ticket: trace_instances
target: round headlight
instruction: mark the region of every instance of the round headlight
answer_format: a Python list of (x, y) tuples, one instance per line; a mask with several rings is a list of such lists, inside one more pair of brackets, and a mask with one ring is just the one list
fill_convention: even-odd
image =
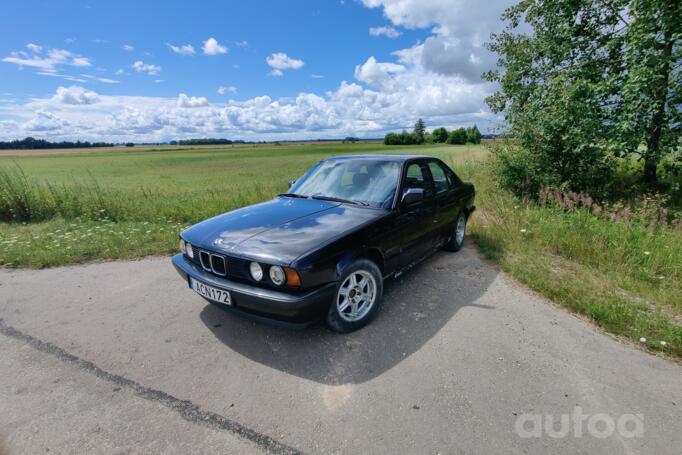
[(189, 242), (185, 242), (186, 246), (186, 253), (189, 258), (193, 259), (194, 257), (193, 249), (191, 244)]
[(186, 253), (186, 242), (182, 239), (180, 239), (179, 242), (179, 248), (180, 250), (183, 254)]
[(285, 280), (285, 274), (283, 269), (279, 266), (271, 266), (269, 270), (269, 276), (273, 283), (279, 286), (283, 284)]
[(251, 262), (249, 267), (250, 273), (253, 279), (257, 281), (261, 281), (263, 277), (263, 271), (261, 266), (256, 262)]

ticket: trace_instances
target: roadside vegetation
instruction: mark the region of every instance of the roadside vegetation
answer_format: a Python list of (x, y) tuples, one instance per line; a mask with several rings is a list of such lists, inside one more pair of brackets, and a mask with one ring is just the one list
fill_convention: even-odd
[(609, 332), (623, 336), (648, 349), (682, 358), (682, 234), (679, 220), (673, 224), (660, 218), (662, 207), (656, 199), (646, 199), (626, 217), (622, 204), (595, 204), (589, 208), (575, 201), (576, 195), (548, 195), (542, 204), (528, 198), (519, 198), (500, 185), (496, 172), (495, 159), (462, 163), (454, 166), (463, 177), (473, 180), (477, 187), (477, 211), (472, 220), (470, 231), (484, 254), (517, 279), (548, 298), (591, 320)]
[(488, 180), (483, 213), (477, 221), (476, 237), (484, 251), (519, 279), (554, 300), (586, 316), (608, 330), (654, 349), (682, 355), (682, 245), (679, 231), (682, 224), (682, 146), (682, 74), (679, 70), (682, 59), (682, 3), (663, 0), (630, 0), (570, 2), (552, 0), (540, 2), (519, 2), (502, 14), (507, 28), (493, 35), (488, 47), (498, 55), (497, 69), (483, 76), (498, 85), (498, 91), (486, 100), (493, 111), (505, 116), (508, 138), (495, 144), (488, 173), (478, 174), (479, 180)]

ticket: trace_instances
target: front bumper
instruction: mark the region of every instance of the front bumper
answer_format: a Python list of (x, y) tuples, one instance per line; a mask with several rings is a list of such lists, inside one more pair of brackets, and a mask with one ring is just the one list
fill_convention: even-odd
[(293, 328), (302, 328), (321, 319), (325, 314), (332, 299), (336, 283), (330, 283), (320, 288), (301, 294), (292, 294), (274, 290), (266, 289), (218, 277), (207, 272), (189, 260), (182, 254), (176, 254), (172, 259), (172, 263), (177, 271), (189, 285), (189, 277), (207, 284), (230, 292), (232, 305), (222, 304), (208, 300), (209, 302), (229, 312), (234, 312), (250, 318), (265, 322), (271, 322)]

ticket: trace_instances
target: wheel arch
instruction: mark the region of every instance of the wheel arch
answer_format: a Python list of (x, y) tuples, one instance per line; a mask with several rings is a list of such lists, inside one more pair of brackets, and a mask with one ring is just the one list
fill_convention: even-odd
[(383, 277), (385, 271), (385, 267), (384, 256), (378, 248), (365, 248), (355, 259), (365, 258), (369, 259), (376, 264), (380, 271)]
[(367, 259), (372, 261), (378, 267), (382, 277), (384, 276), (385, 270), (385, 263), (383, 254), (377, 247), (366, 247), (349, 254), (346, 254), (337, 264), (336, 271), (337, 277), (340, 277), (346, 267), (355, 261), (361, 259)]

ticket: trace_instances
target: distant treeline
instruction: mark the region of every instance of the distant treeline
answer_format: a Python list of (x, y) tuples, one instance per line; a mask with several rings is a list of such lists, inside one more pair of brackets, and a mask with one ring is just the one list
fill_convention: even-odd
[(51, 142), (41, 139), (37, 139), (30, 137), (28, 137), (22, 140), (6, 141), (4, 142), (0, 141), (0, 149), (50, 149), (73, 148), (104, 147), (111, 147), (115, 145), (111, 143), (80, 141), (73, 142), (69, 141), (55, 142)]
[(470, 143), (479, 144), (482, 136), (476, 125), (466, 128), (461, 128), (449, 131), (442, 127), (434, 129), (431, 133), (427, 133), (425, 129), (425, 124), (421, 118), (416, 123), (412, 132), (404, 130), (400, 133), (387, 133), (384, 139), (384, 145), (410, 145), (428, 143), (438, 143), (461, 144)]
[(170, 141), (169, 145), (219, 145), (242, 144), (249, 144), (254, 142), (249, 142), (241, 140), (232, 140), (221, 138), (194, 138), (196, 139), (174, 140)]

